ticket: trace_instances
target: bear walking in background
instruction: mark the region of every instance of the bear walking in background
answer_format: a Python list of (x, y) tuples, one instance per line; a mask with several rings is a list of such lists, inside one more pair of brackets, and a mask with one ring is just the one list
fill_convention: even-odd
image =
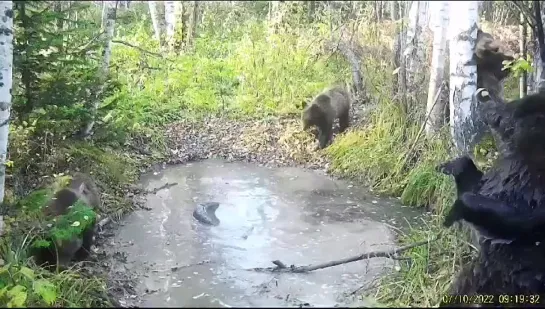
[(339, 118), (339, 132), (342, 133), (348, 128), (350, 120), (350, 107), (352, 103), (352, 97), (349, 91), (344, 87), (340, 86), (336, 86), (321, 93), (313, 99), (309, 106), (303, 101), (303, 109), (302, 115), (303, 131), (315, 125), (318, 129), (319, 150), (327, 147), (332, 138), (333, 124), (335, 119)]

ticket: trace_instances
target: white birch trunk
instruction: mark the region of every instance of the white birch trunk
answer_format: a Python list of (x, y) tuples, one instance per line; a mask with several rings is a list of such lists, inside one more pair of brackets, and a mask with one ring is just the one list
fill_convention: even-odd
[(166, 41), (169, 46), (172, 47), (174, 42), (174, 37), (176, 22), (176, 10), (175, 3), (178, 1), (166, 1), (164, 2), (165, 14), (165, 25)]
[(469, 153), (471, 147), (476, 139), (476, 129), (477, 121), (474, 120), (475, 113), (474, 94), (477, 89), (477, 70), (473, 55), (477, 36), (478, 22), (478, 3), (474, 1), (457, 1), (450, 3), (450, 28), (452, 35), (450, 46), (450, 122), (451, 132), (457, 149), (464, 153)]
[[(532, 89), (527, 92), (531, 93), (537, 93), (540, 88), (541, 79), (543, 72), (543, 65), (540, 54), (540, 50), (537, 38), (537, 36), (534, 36), (533, 64), (532, 62), (533, 70), (531, 87), (530, 84), (529, 85)], [(543, 21), (545, 22), (545, 4), (541, 8), (541, 16)]]
[[(12, 96), (11, 92), (13, 81), (12, 71), (13, 69), (13, 41), (14, 37), (13, 18), (13, 5), (12, 1), (0, 1), (0, 12), (4, 14), (0, 20), (0, 29), (3, 29), (0, 33), (0, 121), (0, 204), (3, 202), (5, 193), (5, 177), (7, 154), (9, 127), (10, 112), (12, 101)], [(0, 222), (3, 230), (3, 221), (0, 217)]]
[(101, 66), (98, 73), (100, 88), (96, 93), (95, 101), (91, 109), (91, 119), (84, 128), (82, 135), (85, 137), (89, 136), (92, 132), (95, 122), (96, 114), (100, 101), (101, 94), (103, 93), (109, 70), (112, 48), (112, 40), (114, 36), (116, 13), (116, 1), (105, 1), (106, 9), (105, 35), (104, 42), (104, 52)]
[[(520, 55), (523, 59), (527, 60), (527, 53), (526, 49), (527, 41), (527, 27), (524, 16), (521, 12), (520, 14), (520, 23), (519, 28), (520, 36), (519, 49)], [(526, 96), (527, 92), (527, 84), (528, 86), (527, 80), (528, 74), (525, 71), (521, 73), (519, 80), (519, 97), (522, 98)]]
[(270, 1), (269, 14), (268, 18), (269, 20), (269, 35), (276, 33), (277, 28), (282, 21), (283, 17), (283, 10), (284, 4), (279, 1)]
[(106, 4), (105, 2), (107, 1), (103, 1), (102, 4), (101, 22), (101, 28), (104, 28), (105, 17), (106, 11)]
[(406, 49), (403, 54), (406, 56), (407, 72), (407, 76), (409, 87), (413, 90), (414, 86), (419, 83), (415, 79), (426, 57), (425, 52), (425, 43), (426, 39), (423, 30), (426, 29), (429, 21), (428, 14), (428, 1), (413, 1), (409, 11), (409, 25), (407, 31), (407, 38)]
[(186, 47), (190, 47), (192, 45), (193, 41), (193, 40), (196, 36), (196, 32), (198, 27), (199, 17), (199, 1), (193, 1), (193, 4), (191, 17), (187, 32), (186, 33)]
[(159, 20), (159, 16), (158, 12), (157, 3), (156, 1), (150, 1), (148, 2), (150, 14), (154, 30), (154, 37), (160, 44), (161, 42), (161, 26)]
[(398, 6), (397, 1), (393, 0), (395, 1), (390, 1), (390, 16), (392, 21), (397, 21), (399, 17), (398, 16)]
[(442, 87), (444, 79), (445, 70), (446, 52), (447, 34), (449, 22), (449, 1), (438, 1), (434, 11), (435, 21), (433, 24), (433, 45), (432, 58), (430, 72), (430, 78), (427, 103), (427, 111), (428, 119), (426, 123), (426, 130), (427, 134), (432, 134), (438, 131), (442, 127), (443, 112), (445, 109), (445, 103), (440, 97), (444, 97), (437, 93), (447, 91), (446, 88)]

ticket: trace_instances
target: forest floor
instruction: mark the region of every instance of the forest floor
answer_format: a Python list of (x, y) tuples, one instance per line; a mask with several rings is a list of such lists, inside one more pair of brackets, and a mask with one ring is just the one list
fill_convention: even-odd
[[(287, 115), (282, 117), (274, 117), (257, 119), (249, 118), (236, 119), (226, 116), (210, 116), (199, 120), (190, 119), (173, 124), (166, 129), (168, 159), (150, 166), (149, 170), (158, 171), (170, 164), (180, 164), (212, 158), (220, 158), (230, 162), (238, 161), (254, 163), (270, 167), (299, 167), (316, 170), (322, 170), (327, 172), (330, 162), (326, 155), (320, 151), (315, 149), (317, 142), (310, 132), (302, 132), (300, 115)], [(118, 224), (110, 224), (102, 230), (97, 238), (97, 248), (94, 265), (87, 268), (86, 272), (107, 274), (110, 298), (120, 306), (132, 306), (140, 298), (135, 289), (137, 274), (132, 274), (126, 269), (113, 269), (113, 260), (126, 260), (126, 256), (108, 248), (116, 245), (113, 241), (113, 237)], [(352, 108), (351, 129), (364, 126), (374, 105), (366, 105), (355, 103)], [(136, 209), (144, 207), (145, 192), (136, 185), (128, 194), (133, 196), (134, 204)], [(336, 123), (334, 132), (338, 132)], [(118, 223), (123, 225), (123, 219)]]

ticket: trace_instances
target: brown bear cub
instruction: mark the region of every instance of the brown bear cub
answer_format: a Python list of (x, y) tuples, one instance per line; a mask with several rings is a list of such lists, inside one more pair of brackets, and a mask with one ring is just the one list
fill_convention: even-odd
[(342, 133), (348, 128), (350, 119), (350, 108), (352, 101), (352, 97), (345, 87), (340, 86), (336, 86), (324, 91), (315, 97), (309, 105), (303, 101), (303, 109), (302, 115), (303, 131), (315, 125), (318, 129), (319, 150), (327, 147), (332, 138), (333, 124), (335, 119), (339, 118), (339, 132)]
[[(56, 192), (54, 196), (49, 202), (43, 210), (44, 215), (48, 217), (55, 217), (65, 215), (74, 204), (79, 200), (91, 207), (97, 212), (101, 207), (100, 193), (96, 184), (89, 175), (75, 172), (68, 186)], [(35, 254), (38, 264), (45, 263), (51, 265), (57, 264), (57, 257), (59, 266), (65, 267), (73, 258), (81, 260), (88, 256), (93, 241), (94, 231), (94, 224), (83, 232), (82, 239), (78, 238), (64, 241), (56, 245), (58, 250), (47, 248), (40, 248)]]

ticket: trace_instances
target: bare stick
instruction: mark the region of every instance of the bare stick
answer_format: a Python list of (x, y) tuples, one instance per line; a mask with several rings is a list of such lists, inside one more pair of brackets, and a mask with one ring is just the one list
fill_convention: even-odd
[(282, 262), (278, 260), (273, 261), (273, 264), (278, 265), (275, 267), (259, 268), (247, 269), (260, 272), (283, 272), (300, 273), (304, 273), (320, 269), (327, 268), (343, 264), (345, 264), (357, 261), (371, 258), (384, 257), (390, 257), (388, 258), (396, 257), (400, 253), (409, 249), (420, 246), (424, 245), (429, 244), (432, 240), (427, 240), (390, 250), (384, 251), (374, 251), (351, 257), (315, 265), (302, 266), (298, 266), (292, 265), (288, 267)]
[(155, 194), (159, 192), (159, 191), (163, 189), (167, 189), (174, 186), (178, 185), (178, 183), (176, 182), (174, 183), (166, 183), (166, 184), (152, 190), (145, 191), (145, 193), (151, 194)]

